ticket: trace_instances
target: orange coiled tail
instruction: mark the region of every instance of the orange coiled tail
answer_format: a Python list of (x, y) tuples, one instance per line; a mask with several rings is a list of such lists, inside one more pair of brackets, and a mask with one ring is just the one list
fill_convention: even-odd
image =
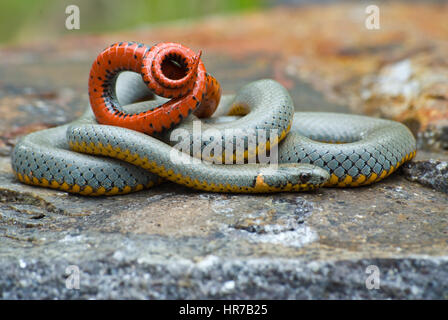
[[(122, 42), (113, 45), (105, 50), (98, 56), (91, 69), (89, 83), (89, 93), (91, 106), (98, 122), (104, 124), (119, 126), (150, 134), (168, 129), (181, 121), (192, 112), (199, 117), (211, 116), (218, 106), (221, 94), (221, 88), (216, 79), (207, 74), (204, 66), (200, 58), (201, 52), (195, 54), (191, 49), (176, 43), (160, 43), (150, 49), (142, 44), (127, 42)], [(133, 71), (141, 74), (144, 82), (155, 94), (172, 99), (157, 108), (136, 114), (129, 114), (124, 112), (119, 104), (115, 94), (115, 82), (118, 74), (123, 71)]]

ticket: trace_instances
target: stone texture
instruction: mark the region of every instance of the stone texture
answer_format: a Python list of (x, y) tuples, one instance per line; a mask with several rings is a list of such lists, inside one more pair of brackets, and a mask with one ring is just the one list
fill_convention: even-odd
[(363, 112), (369, 114), (390, 118), (404, 122), (417, 134), (419, 147), (425, 149), (448, 149), (448, 87), (447, 83), (448, 75), (448, 68), (440, 63), (441, 58), (426, 54), (422, 57), (418, 56), (412, 59), (406, 59), (384, 66), (377, 74), (364, 77), (361, 82), (363, 86), (359, 92), (364, 103)]
[(404, 165), (402, 171), (404, 176), (411, 181), (416, 181), (424, 185), (429, 186), (433, 188), (442, 192), (448, 193), (448, 162), (430, 159), (426, 161), (415, 161), (408, 163)]
[[(382, 31), (371, 32), (364, 29), (364, 7), (354, 4), (281, 8), (232, 17), (215, 17), (185, 26), (168, 25), (162, 28), (100, 36), (75, 36), (41, 45), (31, 43), (3, 48), (0, 52), (0, 234), (0, 297), (10, 299), (41, 298), (291, 298), (377, 298), (448, 299), (448, 202), (444, 164), (448, 159), (444, 127), (446, 76), (442, 57), (446, 52), (446, 4), (382, 4)], [(16, 139), (28, 132), (64, 123), (79, 116), (87, 104), (87, 73), (96, 54), (109, 44), (121, 40), (138, 40), (149, 44), (161, 41), (179, 41), (196, 49), (201, 48), (207, 69), (221, 81), (225, 93), (233, 92), (249, 81), (264, 77), (275, 78), (288, 87), (298, 110), (350, 111), (398, 119), (408, 124), (421, 137), (416, 162), (378, 184), (354, 189), (323, 189), (312, 193), (264, 195), (233, 195), (202, 193), (168, 183), (153, 189), (126, 196), (87, 198), (19, 184), (12, 175), (8, 157)], [(80, 271), (80, 290), (66, 289), (66, 267), (76, 265)], [(376, 265), (380, 271), (380, 290), (368, 290), (366, 267)], [(389, 86), (392, 77), (396, 92)], [(429, 119), (422, 110), (431, 110)]]

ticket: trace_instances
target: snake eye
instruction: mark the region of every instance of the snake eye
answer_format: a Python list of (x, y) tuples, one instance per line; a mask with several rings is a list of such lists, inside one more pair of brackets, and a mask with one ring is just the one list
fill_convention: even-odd
[(304, 183), (309, 181), (311, 177), (311, 174), (309, 173), (302, 173), (300, 176), (300, 180)]

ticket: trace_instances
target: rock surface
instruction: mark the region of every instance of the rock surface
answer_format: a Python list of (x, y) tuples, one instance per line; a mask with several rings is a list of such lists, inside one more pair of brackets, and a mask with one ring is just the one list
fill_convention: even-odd
[[(448, 154), (443, 149), (443, 135), (433, 137), (432, 152), (419, 150), (416, 161), (380, 183), (367, 187), (348, 189), (324, 189), (311, 193), (264, 195), (228, 195), (196, 192), (167, 182), (156, 188), (124, 196), (89, 198), (19, 184), (12, 175), (9, 156), (16, 139), (28, 132), (65, 123), (79, 116), (87, 104), (86, 78), (95, 55), (110, 43), (128, 39), (151, 43), (163, 40), (177, 41), (205, 50), (203, 55), (207, 69), (219, 79), (226, 92), (233, 92), (248, 81), (264, 77), (275, 78), (287, 86), (292, 95), (297, 109), (373, 113), (366, 109), (373, 98), (363, 100), (363, 90), (375, 91), (386, 66), (421, 53), (422, 43), (432, 45), (424, 52), (447, 52), (439, 40), (445, 36), (443, 5), (395, 4), (385, 7), (384, 30), (373, 34), (355, 26), (364, 20), (363, 7), (352, 5), (277, 9), (229, 18), (214, 18), (181, 28), (177, 26), (98, 37), (73, 37), (43, 46), (36, 44), (4, 48), (0, 52), (0, 238), (0, 297), (7, 299), (110, 298), (244, 298), (265, 299), (330, 298), (377, 298), (448, 299), (448, 207), (446, 165)], [(379, 271), (379, 289), (368, 289), (371, 282), (370, 266)], [(415, 133), (421, 132), (423, 120), (404, 121), (411, 126)], [(79, 269), (79, 289), (66, 287), (74, 277)], [(392, 118), (399, 113), (377, 113)], [(340, 20), (349, 11), (351, 19)], [(438, 124), (443, 114), (435, 112)], [(418, 12), (420, 19), (413, 19), (413, 12)], [(412, 105), (420, 106), (417, 98)], [(297, 25), (286, 21), (301, 21)], [(437, 98), (441, 104), (445, 98)]]
[(404, 165), (402, 170), (405, 177), (411, 181), (415, 181), (419, 182), (424, 185), (431, 187), (442, 192), (448, 193), (448, 162), (444, 161), (430, 159), (426, 161), (415, 161), (408, 163)]

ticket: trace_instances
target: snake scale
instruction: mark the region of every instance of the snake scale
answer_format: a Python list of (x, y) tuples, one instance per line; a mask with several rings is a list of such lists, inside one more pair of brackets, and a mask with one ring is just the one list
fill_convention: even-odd
[[(357, 115), (315, 112), (295, 112), (291, 97), (285, 88), (275, 81), (266, 79), (253, 82), (245, 86), (234, 96), (227, 95), (221, 96), (221, 89), (217, 81), (205, 71), (200, 55), (183, 46), (171, 43), (160, 44), (150, 48), (137, 43), (125, 42), (112, 45), (100, 54), (93, 64), (89, 78), (89, 93), (91, 106), (81, 118), (62, 126), (32, 133), (22, 138), (15, 146), (11, 160), (13, 171), (20, 182), (91, 196), (125, 194), (154, 186), (164, 179), (196, 189), (215, 192), (255, 193), (311, 190), (322, 186), (333, 187), (346, 187), (366, 185), (380, 180), (391, 174), (402, 164), (416, 156), (416, 141), (407, 127), (398, 122)], [(275, 158), (276, 164), (260, 163), (262, 154)], [(183, 152), (178, 152), (179, 137), (175, 132), (183, 132)], [(212, 118), (199, 120), (198, 117), (208, 117), (217, 109)], [(200, 135), (194, 133), (197, 125), (201, 127)], [(175, 162), (173, 154), (179, 159)]]

